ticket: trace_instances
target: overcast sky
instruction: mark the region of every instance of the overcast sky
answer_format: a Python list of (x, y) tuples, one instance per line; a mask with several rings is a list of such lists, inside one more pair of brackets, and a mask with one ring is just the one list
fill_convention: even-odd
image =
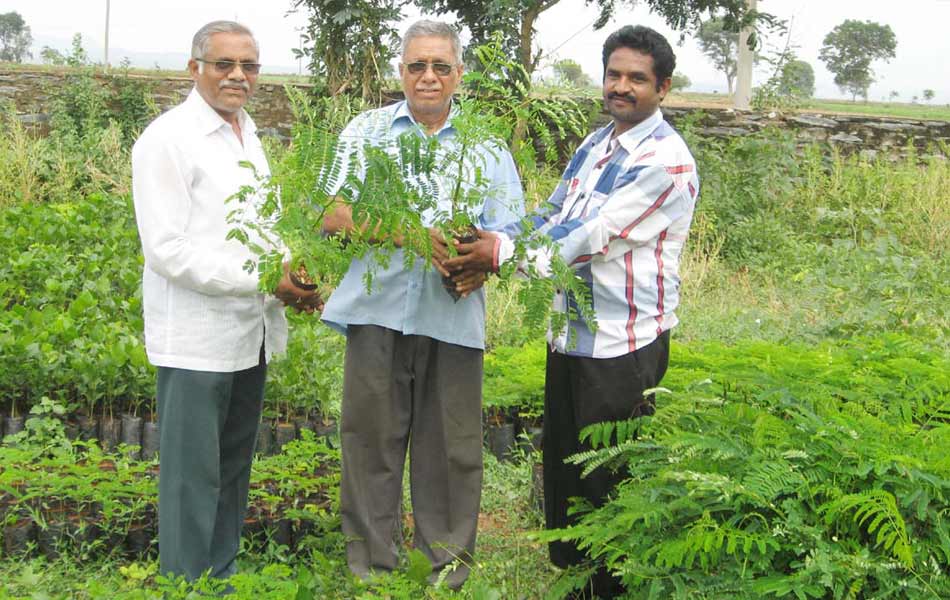
[[(800, 57), (815, 68), (817, 96), (828, 98), (844, 97), (833, 83), (833, 77), (817, 58), (824, 35), (845, 19), (869, 20), (892, 26), (897, 38), (896, 58), (887, 63), (876, 61), (872, 66), (877, 81), (870, 87), (870, 99), (880, 100), (897, 90), (900, 101), (909, 101), (928, 87), (936, 91), (935, 103), (950, 105), (950, 36), (946, 31), (950, 18), (950, 0), (906, 0), (899, 2), (880, 0), (759, 0), (759, 9), (789, 20), (791, 27), (791, 41)], [(252, 27), (261, 45), (261, 59), (268, 71), (297, 72), (297, 62), (290, 50), (299, 45), (299, 30), (306, 22), (305, 14), (286, 14), (292, 3), (288, 0), (164, 0), (153, 3), (136, 0), (111, 0), (110, 62), (114, 64), (128, 55), (138, 67), (173, 66), (185, 60), (193, 33), (203, 24), (213, 19), (236, 19)], [(540, 16), (536, 43), (546, 54), (546, 65), (560, 58), (574, 58), (595, 81), (601, 78), (600, 50), (606, 34), (624, 24), (646, 24), (667, 35), (672, 42), (678, 42), (679, 34), (671, 31), (643, 6), (619, 9), (615, 19), (599, 32), (592, 29), (597, 9), (585, 6), (584, 0), (564, 0)], [(34, 59), (39, 61), (39, 48), (46, 45), (66, 50), (74, 33), (81, 33), (93, 60), (102, 61), (106, 0), (1, 0), (0, 12), (18, 11), (31, 28), (35, 40)], [(696, 91), (726, 91), (725, 79), (698, 50), (694, 40), (687, 38), (681, 46), (674, 45), (678, 61), (677, 70), (689, 76)], [(420, 14), (411, 6), (399, 30), (403, 30)], [(756, 84), (769, 78), (765, 68), (756, 70)], [(785, 38), (770, 40), (776, 46), (784, 46)]]

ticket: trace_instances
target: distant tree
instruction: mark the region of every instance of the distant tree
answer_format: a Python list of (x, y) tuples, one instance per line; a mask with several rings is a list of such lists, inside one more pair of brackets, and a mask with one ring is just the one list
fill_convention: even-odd
[(899, 93), (898, 91), (894, 90), (892, 90), (889, 95), (889, 97), (892, 101), (898, 98), (900, 94)]
[(54, 65), (58, 66), (65, 65), (67, 61), (67, 57), (60, 51), (45, 45), (40, 52), (40, 57), (44, 64)]
[(580, 64), (571, 59), (563, 59), (554, 63), (553, 67), (555, 74), (558, 78), (575, 86), (580, 87), (586, 87), (592, 83), (591, 79), (583, 70)]
[(728, 23), (720, 18), (713, 18), (702, 23), (696, 33), (696, 40), (701, 50), (714, 65), (718, 71), (722, 72), (726, 76), (729, 95), (733, 93), (737, 64), (739, 33), (739, 29), (732, 29)]
[(935, 94), (934, 90), (930, 89), (927, 89), (923, 90), (923, 96), (924, 100), (928, 102), (932, 100), (935, 96)]
[(0, 13), (0, 61), (21, 62), (25, 58), (32, 56), (29, 49), (33, 41), (30, 28), (25, 22), (20, 14), (16, 12)]
[(814, 86), (815, 80), (813, 68), (809, 63), (798, 59), (793, 59), (785, 63), (782, 67), (778, 84), (778, 92), (783, 95), (809, 98), (814, 95)]
[(691, 86), (691, 82), (688, 76), (684, 74), (678, 72), (674, 72), (672, 79), (672, 89), (679, 90), (685, 90)]
[(911, 100), (912, 105), (913, 104), (916, 104), (918, 101), (919, 97), (916, 95), (914, 95)]
[(850, 92), (853, 101), (860, 94), (866, 101), (868, 89), (874, 80), (870, 65), (872, 61), (880, 59), (887, 60), (894, 57), (897, 43), (895, 35), (890, 26), (869, 21), (845, 20), (825, 36), (819, 57), (835, 76), (834, 80), (840, 90)]
[(366, 101), (379, 101), (381, 97), (381, 86), (385, 79), (385, 67), (396, 54), (398, 43), (398, 34), (394, 26), (402, 16), (403, 0), (292, 0), (292, 10), (305, 9), (308, 14), (303, 51), (294, 51), (309, 57), (309, 68), (317, 83), (332, 95), (340, 93), (357, 93)]

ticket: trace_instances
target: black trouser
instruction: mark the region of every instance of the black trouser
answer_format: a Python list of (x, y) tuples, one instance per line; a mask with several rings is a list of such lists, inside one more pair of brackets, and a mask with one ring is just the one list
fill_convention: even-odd
[[(567, 513), (570, 497), (583, 497), (595, 506), (601, 506), (611, 491), (627, 474), (600, 468), (581, 479), (582, 466), (563, 463), (567, 457), (590, 448), (578, 441), (579, 433), (584, 427), (598, 422), (616, 421), (653, 414), (653, 398), (644, 399), (642, 391), (656, 386), (665, 374), (669, 357), (669, 330), (650, 344), (626, 355), (607, 359), (575, 357), (549, 351), (546, 366), (543, 465), (546, 527), (550, 529), (566, 527), (575, 521)], [(561, 568), (587, 561), (589, 557), (573, 543), (556, 541), (549, 544), (549, 551), (552, 562)], [(623, 592), (619, 583), (602, 570), (592, 581), (595, 594), (607, 598)]]

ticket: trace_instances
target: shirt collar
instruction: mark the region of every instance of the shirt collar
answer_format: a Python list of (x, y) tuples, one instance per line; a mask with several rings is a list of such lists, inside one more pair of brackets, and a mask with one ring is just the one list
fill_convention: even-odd
[[(404, 119), (413, 125), (419, 125), (412, 115), (408, 106), (408, 102), (404, 100), (399, 103), (394, 110), (391, 125), (392, 127), (399, 121)], [(441, 135), (444, 131), (455, 131), (451, 123), (453, 118), (457, 115), (459, 111), (457, 103), (453, 101), (450, 108), (450, 112), (446, 121), (442, 126), (434, 135)]]
[[(185, 105), (194, 113), (197, 119), (199, 132), (203, 135), (208, 135), (222, 127), (231, 127), (228, 123), (208, 104), (194, 86), (185, 101)], [(241, 130), (244, 135), (255, 134), (257, 127), (246, 111), (242, 108), (238, 115)]]
[[(642, 141), (652, 133), (663, 121), (663, 116), (661, 111), (658, 107), (654, 113), (633, 127), (617, 137), (618, 142), (627, 152), (632, 154)], [(609, 126), (610, 131), (613, 131), (614, 124), (612, 122)]]

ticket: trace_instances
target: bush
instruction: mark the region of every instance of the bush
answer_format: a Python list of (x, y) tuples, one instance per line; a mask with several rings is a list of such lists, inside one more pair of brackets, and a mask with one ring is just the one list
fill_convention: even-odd
[[(588, 470), (601, 463), (628, 464), (632, 476), (603, 507), (586, 513), (577, 527), (544, 536), (575, 539), (621, 574), (637, 598), (884, 598), (930, 598), (950, 595), (950, 524), (945, 517), (950, 507), (950, 467), (939, 449), (950, 443), (950, 362), (930, 346), (902, 336), (884, 336), (816, 347), (747, 343), (729, 347), (711, 343), (679, 351), (665, 383), (676, 390), (672, 399), (661, 399), (655, 416), (639, 422), (639, 438), (625, 437), (618, 444), (576, 457)], [(592, 439), (603, 439), (608, 426), (589, 428)], [(686, 385), (708, 377), (706, 384)]]

